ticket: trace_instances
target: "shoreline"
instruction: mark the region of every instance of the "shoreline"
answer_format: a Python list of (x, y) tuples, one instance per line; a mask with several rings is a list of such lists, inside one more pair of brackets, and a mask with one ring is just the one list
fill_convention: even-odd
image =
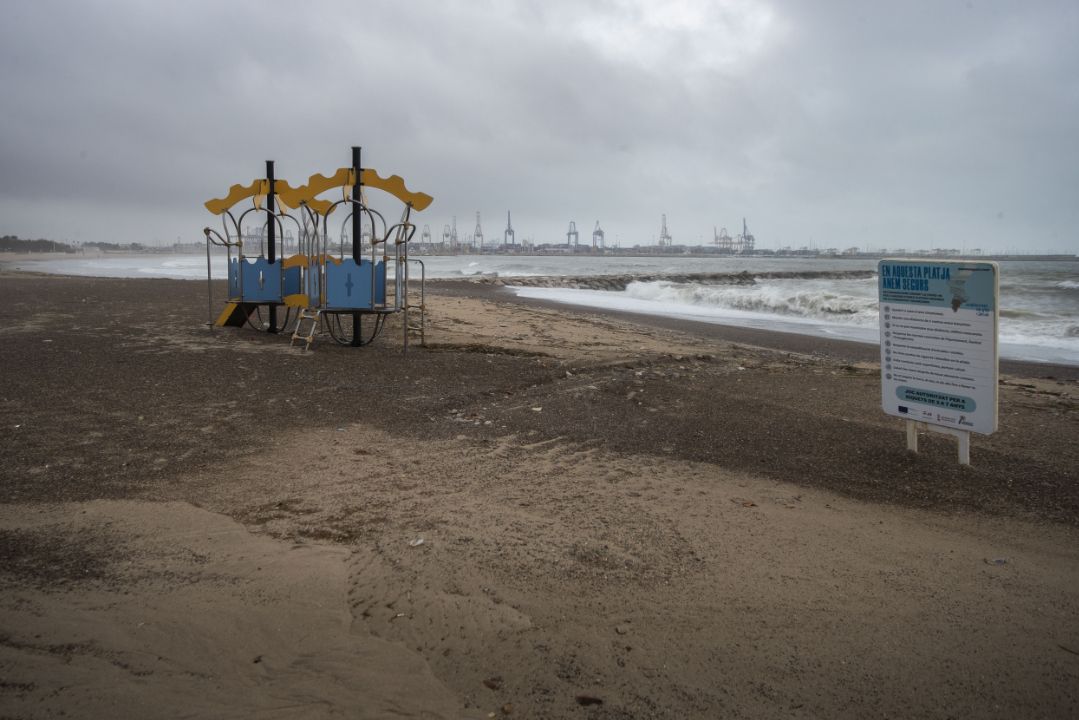
[[(506, 287), (472, 282), (468, 280), (439, 280), (427, 281), (431, 286), (453, 295), (472, 296), (536, 307), (620, 318), (645, 326), (685, 332), (717, 340), (806, 355), (813, 355), (859, 363), (879, 363), (880, 355), (879, 345), (850, 340), (768, 330), (601, 308), (518, 296)], [(1079, 380), (1079, 364), (1069, 365), (1056, 363), (1001, 359), (999, 366), (1001, 375), (1069, 380)]]
[[(816, 355), (862, 363), (879, 361), (879, 344), (859, 340), (777, 330), (754, 328), (701, 320), (687, 319), (518, 296), (504, 284), (511, 277), (436, 278), (426, 281), (432, 289), (457, 296), (495, 299), (506, 302), (621, 318), (645, 326), (688, 332), (705, 337), (808, 355)], [(1079, 363), (1001, 358), (999, 364), (1001, 374), (1039, 378), (1072, 380), (1079, 379)], [(554, 276), (528, 276), (520, 278), (525, 285), (577, 286), (580, 281), (592, 281), (603, 286), (624, 284), (629, 275), (599, 275), (582, 277)], [(87, 279), (95, 276), (43, 273), (27, 268), (18, 268), (0, 252), (0, 273), (25, 274)], [(734, 271), (727, 273), (703, 273), (710, 277), (723, 277), (737, 280), (745, 275), (770, 277), (789, 273), (769, 271), (754, 273)], [(810, 275), (831, 276), (862, 275), (869, 271), (854, 270), (850, 271), (808, 271)], [(177, 280), (203, 284), (203, 279), (151, 277), (127, 279), (153, 280)], [(669, 273), (676, 277), (686, 277), (687, 273)], [(216, 289), (220, 281), (219, 277), (214, 282)]]

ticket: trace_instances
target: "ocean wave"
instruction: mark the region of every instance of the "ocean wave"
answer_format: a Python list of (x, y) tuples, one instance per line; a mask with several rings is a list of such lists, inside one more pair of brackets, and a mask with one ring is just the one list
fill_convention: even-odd
[(1056, 287), (1064, 289), (1070, 289), (1075, 290), (1079, 289), (1079, 280), (1064, 280), (1056, 283)]
[(1026, 324), (1021, 322), (1000, 326), (1000, 342), (1017, 343), (1024, 343), (1072, 349), (1079, 356), (1079, 326), (1060, 322), (1052, 323), (1032, 323)]
[(877, 275), (870, 271), (847, 271), (763, 272), (751, 273), (747, 271), (738, 272), (648, 273), (591, 275), (540, 275), (516, 274), (508, 270), (499, 277), (483, 276), (474, 281), (520, 286), (581, 289), (607, 291), (623, 291), (632, 283), (666, 282), (677, 284), (688, 284), (750, 286), (764, 282), (804, 281), (823, 282), (856, 280), (866, 282), (868, 288)]
[(1052, 337), (1034, 332), (1014, 331), (1006, 332), (1002, 329), (999, 337), (1001, 357), (1030, 360), (1045, 362), (1053, 362), (1070, 365), (1079, 365), (1079, 334), (1065, 337)]
[(451, 277), (467, 277), (471, 278), (482, 277), (497, 277), (499, 273), (491, 271), (485, 271), (481, 269), (459, 269), (455, 270), (451, 270), (447, 275)]
[[(784, 278), (743, 283), (683, 282), (669, 280), (629, 281), (623, 290), (615, 278), (612, 287), (596, 289), (601, 283), (581, 283), (594, 286), (585, 288), (549, 287), (512, 283), (518, 294), (581, 305), (712, 322), (872, 342), (876, 342), (879, 321), (876, 279), (827, 278), (809, 279)], [(1002, 311), (1000, 338), (1004, 357), (1079, 365), (1079, 329), (1072, 316), (1046, 315), (1019, 309)]]
[(877, 322), (877, 299), (871, 283), (865, 284), (830, 282), (825, 284), (777, 282), (746, 285), (717, 285), (656, 281), (629, 283), (625, 292), (628, 297), (660, 303), (675, 303), (773, 315), (800, 317), (867, 325)]
[[(541, 274), (526, 266), (507, 266), (496, 269), (477, 262), (472, 262), (462, 268), (446, 270), (439, 273), (443, 277), (463, 277), (483, 281), (492, 281), (498, 279), (510, 277), (523, 279), (541, 277)], [(426, 258), (414, 258), (422, 260)]]

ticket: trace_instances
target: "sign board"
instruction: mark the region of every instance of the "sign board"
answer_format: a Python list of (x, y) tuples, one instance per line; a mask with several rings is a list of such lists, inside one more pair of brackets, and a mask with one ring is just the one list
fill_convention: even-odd
[(882, 406), (885, 412), (908, 420), (986, 434), (997, 430), (998, 374), (999, 270), (995, 262), (935, 261), (916, 259), (883, 259), (878, 264), (880, 315)]

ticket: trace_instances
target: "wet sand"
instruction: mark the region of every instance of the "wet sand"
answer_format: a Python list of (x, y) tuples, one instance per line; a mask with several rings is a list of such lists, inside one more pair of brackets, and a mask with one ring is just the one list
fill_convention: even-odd
[(1066, 717), (1079, 712), (1079, 385), (1073, 368), (1010, 364), (1001, 387), (1001, 430), (972, 442), (973, 468), (956, 467), (954, 440), (927, 435), (917, 456), (905, 452), (902, 422), (881, 414), (875, 349), (855, 344), (528, 304), (490, 287), (452, 281), (429, 285), (427, 343), (402, 356), (399, 317), (373, 346), (351, 350), (320, 340), (312, 353), (289, 350), (287, 338), (243, 329), (207, 330), (205, 283), (158, 280), (101, 280), (0, 273), (0, 459), (0, 716), (388, 717)]

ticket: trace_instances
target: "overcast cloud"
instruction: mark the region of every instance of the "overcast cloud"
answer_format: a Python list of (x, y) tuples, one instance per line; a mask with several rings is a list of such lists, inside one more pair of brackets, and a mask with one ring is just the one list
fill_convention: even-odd
[(277, 175), (295, 183), (349, 163), (349, 146), (363, 145), (365, 166), (403, 175), (410, 186), (436, 197), (421, 219), (437, 236), (455, 214), (461, 237), (471, 233), (480, 210), (487, 238), (500, 237), (510, 209), (518, 238), (557, 243), (574, 219), (584, 241), (597, 220), (622, 247), (655, 242), (663, 212), (676, 243), (708, 242), (715, 226), (738, 230), (745, 215), (760, 247), (983, 248), (987, 250), (1079, 252), (1079, 2), (708, 2), (562, 1), (480, 2), (64, 2), (8, 0), (0, 33), (0, 233), (75, 241), (155, 242), (196, 241), (213, 218), (201, 203), (262, 175), (265, 159), (277, 160)]

